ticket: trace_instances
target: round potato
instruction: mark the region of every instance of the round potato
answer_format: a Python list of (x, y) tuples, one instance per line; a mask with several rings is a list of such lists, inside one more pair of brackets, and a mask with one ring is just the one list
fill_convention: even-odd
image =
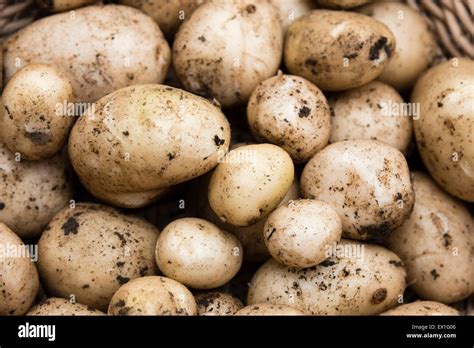
[(220, 292), (210, 292), (208, 293), (201, 293), (195, 296), (195, 298), (197, 305), (197, 314), (200, 316), (222, 316), (233, 315), (243, 307), (243, 306), (240, 300), (234, 297), (229, 294)]
[(20, 154), (12, 154), (0, 142), (0, 221), (5, 223), (21, 237), (28, 239), (38, 237), (49, 222), (58, 211), (68, 204), (72, 196), (72, 184), (65, 156), (57, 155), (49, 159), (38, 161), (22, 161)]
[(299, 163), (308, 161), (314, 154), (325, 146), (328, 142), (331, 128), (331, 117), (327, 100), (323, 94), (317, 87), (307, 80), (298, 76), (286, 75), (281, 73), (260, 83), (251, 95), (247, 108), (247, 117), (250, 128), (256, 139), (278, 145), (288, 152), (294, 161)]
[(381, 314), (381, 315), (386, 316), (440, 316), (444, 315), (453, 316), (458, 316), (459, 312), (455, 309), (441, 303), (429, 301), (418, 301), (406, 304), (396, 307)]
[(95, 2), (95, 0), (36, 0), (36, 2), (40, 7), (52, 12), (62, 12), (71, 10), (87, 5), (91, 4)]
[(317, 199), (331, 204), (338, 213), (342, 222), (343, 236), (353, 239), (384, 241), (393, 230), (400, 226), (409, 216), (412, 210), (414, 202), (414, 195), (410, 180), (409, 169), (403, 154), (390, 146), (375, 140), (354, 140), (335, 143), (328, 146), (313, 157), (304, 168), (301, 179), (301, 185), (302, 195), (306, 198)]
[(241, 242), (232, 234), (222, 230), (213, 224), (205, 220), (196, 218), (184, 218), (173, 221), (164, 228), (158, 239), (156, 247), (156, 263), (165, 276), (174, 279), (187, 286), (198, 289), (209, 289), (216, 288), (226, 283), (235, 276), (241, 267), (243, 255)]
[(315, 4), (313, 0), (270, 0), (271, 4), (275, 6), (278, 11), (279, 17), (282, 23), (284, 32), (286, 32), (287, 27), (296, 19), (302, 15), (308, 13), (311, 9), (315, 8)]
[(39, 303), (30, 309), (26, 316), (102, 316), (106, 314), (104, 313), (79, 303), (74, 303), (66, 299), (60, 298), (51, 297)]
[(162, 85), (136, 85), (119, 90), (101, 99), (81, 116), (72, 129), (69, 141), (69, 152), (72, 163), (82, 182), (90, 192), (99, 198), (121, 206), (133, 207), (145, 205), (158, 196), (164, 188), (186, 181), (203, 174), (216, 166), (218, 161), (227, 151), (230, 141), (230, 129), (228, 121), (218, 107), (204, 99), (178, 89)]
[(132, 279), (154, 274), (158, 271), (154, 259), (154, 253), (158, 232), (154, 226), (137, 217), (124, 215), (109, 207), (88, 203), (78, 203), (73, 209), (65, 208), (56, 215), (45, 230), (38, 244), (39, 250), (39, 261), (38, 266), (42, 282), (50, 295), (66, 298), (74, 297), (77, 302), (105, 311), (114, 292), (122, 285)]
[(405, 272), (400, 259), (392, 252), (380, 246), (343, 240), (331, 252), (331, 258), (314, 267), (302, 269), (287, 267), (270, 258), (255, 274), (250, 284), (247, 304), (254, 304), (266, 301), (276, 304), (290, 305), (306, 313), (317, 315), (376, 315), (396, 305), (399, 297), (403, 295), (405, 288)]
[(329, 204), (314, 200), (302, 199), (289, 202), (279, 207), (269, 215), (264, 227), (264, 239), (270, 253), (274, 259), (287, 266), (304, 268), (314, 266), (324, 261), (327, 257), (327, 251), (340, 240), (342, 232), (342, 226), (341, 221), (336, 211)]
[(9, 150), (14, 153), (18, 152), (27, 160), (37, 160), (50, 157), (59, 152), (66, 140), (75, 119), (72, 115), (64, 114), (63, 105), (74, 103), (75, 98), (72, 85), (69, 80), (54, 67), (42, 64), (32, 64), (27, 66), (15, 73), (4, 89), (2, 96), (4, 107), (3, 114), (0, 118), (0, 137)]
[(348, 9), (363, 5), (373, 1), (374, 0), (317, 0), (317, 3), (322, 7), (324, 7), (336, 9)]
[(408, 219), (402, 226), (392, 233), (389, 239), (389, 248), (402, 258), (406, 266), (408, 277), (408, 282), (412, 288), (421, 298), (449, 304), (467, 298), (474, 290), (474, 247), (471, 243), (471, 237), (474, 226), (470, 213), (460, 202), (454, 199), (443, 191), (427, 176), (419, 172), (414, 172), (412, 176), (412, 181), (416, 198), (413, 211)]
[(445, 62), (429, 70), (418, 80), (412, 93), (412, 102), (420, 104), (420, 119), (414, 122), (415, 135), (421, 157), (431, 175), (440, 186), (454, 196), (470, 202), (474, 202), (474, 137), (474, 94), (471, 89), (474, 84), (474, 61), (460, 58)]
[(173, 46), (173, 64), (178, 78), (186, 89), (196, 94), (217, 99), (222, 106), (227, 107), (245, 103), (258, 83), (274, 75), (277, 71), (281, 61), (283, 42), (283, 32), (281, 23), (276, 9), (267, 0), (208, 0), (194, 11), (189, 20), (184, 22), (177, 34)]
[(170, 49), (157, 24), (149, 17), (138, 10), (127, 6), (107, 5), (105, 6), (90, 6), (76, 10), (71, 13), (62, 13), (45, 17), (34, 22), (10, 37), (3, 45), (5, 77), (7, 82), (17, 70), (28, 64), (46, 62), (58, 68), (71, 82), (79, 102), (94, 102), (105, 95), (123, 87), (134, 84), (161, 83), (165, 78), (170, 62)]
[(413, 131), (412, 115), (407, 111), (413, 111), (415, 110), (404, 109), (405, 104), (398, 92), (388, 85), (378, 81), (373, 81), (363, 86), (359, 87), (334, 95), (328, 99), (333, 115), (332, 120), (332, 125), (329, 142), (334, 143), (340, 141), (347, 140), (370, 139), (382, 141), (406, 154), (410, 145)]
[(4, 224), (0, 222), (0, 315), (24, 315), (29, 309), (33, 303), (39, 288), (39, 280), (37, 271), (31, 258), (29, 251), (18, 236)]
[(288, 305), (275, 304), (269, 303), (262, 302), (264, 303), (253, 304), (243, 308), (234, 314), (240, 316), (287, 316), (285, 315), (294, 316), (302, 316), (306, 314), (301, 311)]
[(195, 299), (192, 294), (185, 286), (174, 280), (165, 277), (157, 276), (149, 276), (132, 280), (118, 289), (111, 301), (108, 310), (108, 315), (157, 315), (161, 316), (168, 315), (177, 315), (181, 316), (196, 315), (197, 311)]
[(216, 168), (211, 178), (208, 197), (212, 209), (219, 217), (223, 221), (236, 226), (249, 226), (264, 218), (277, 207), (284, 197), (294, 179), (294, 167), (290, 156), (283, 150), (277, 146), (269, 144), (243, 146), (230, 151)]
[(284, 54), (285, 63), (290, 73), (303, 77), (311, 81), (323, 90), (336, 91), (348, 89), (360, 86), (369, 82), (377, 77), (387, 65), (395, 47), (395, 38), (389, 29), (383, 24), (367, 16), (351, 12), (320, 10), (314, 10), (296, 20), (289, 27), (286, 34)]

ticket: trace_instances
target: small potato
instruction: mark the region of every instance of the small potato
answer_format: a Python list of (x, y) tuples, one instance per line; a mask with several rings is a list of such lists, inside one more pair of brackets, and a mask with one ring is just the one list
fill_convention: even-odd
[(335, 95), (328, 99), (329, 103), (333, 112), (331, 133), (329, 142), (333, 143), (345, 140), (370, 139), (382, 141), (406, 154), (410, 145), (413, 131), (413, 125), (411, 115), (404, 112), (404, 101), (397, 91), (388, 85), (378, 81), (373, 81), (365, 85), (352, 89), (346, 91)]
[(39, 287), (39, 280), (37, 270), (25, 246), (20, 238), (10, 229), (4, 224), (0, 222), (0, 316), (13, 315), (24, 315), (29, 309), (35, 300)]
[(185, 89), (196, 94), (216, 99), (222, 106), (227, 107), (245, 103), (258, 83), (274, 75), (277, 71), (281, 61), (283, 42), (283, 30), (277, 11), (267, 0), (209, 0), (196, 9), (188, 20), (184, 22), (177, 34), (173, 46), (173, 65), (177, 75)]
[(93, 4), (96, 0), (35, 0), (40, 7), (52, 12), (62, 12), (71, 10), (87, 5)]
[(2, 97), (4, 105), (3, 115), (0, 115), (0, 137), (9, 150), (14, 153), (18, 152), (27, 160), (37, 160), (50, 157), (59, 152), (68, 137), (69, 131), (75, 120), (74, 115), (63, 114), (63, 105), (69, 105), (75, 102), (73, 88), (69, 80), (54, 67), (42, 64), (32, 64), (27, 66), (15, 73), (4, 89)]
[(25, 315), (30, 316), (102, 316), (106, 314), (104, 313), (79, 303), (73, 303), (67, 299), (51, 297), (39, 303), (30, 309), (30, 311)]
[(90, 203), (77, 203), (73, 209), (65, 208), (54, 217), (39, 240), (39, 259), (38, 266), (42, 282), (49, 294), (60, 297), (69, 298), (73, 294), (78, 302), (105, 311), (115, 291), (122, 285), (135, 278), (156, 274), (157, 270), (154, 258), (154, 250), (159, 231), (151, 224), (135, 216), (124, 215), (109, 207)]
[(270, 253), (274, 259), (287, 266), (304, 268), (314, 266), (327, 259), (327, 251), (340, 240), (342, 232), (342, 226), (341, 221), (336, 211), (329, 204), (314, 200), (302, 199), (289, 202), (279, 207), (273, 212), (269, 216), (265, 224), (264, 231), (264, 239)]
[(409, 216), (412, 210), (414, 202), (414, 195), (410, 180), (408, 165), (402, 153), (390, 146), (374, 140), (354, 140), (338, 142), (330, 145), (315, 155), (304, 168), (301, 179), (301, 188), (303, 197), (320, 200), (331, 204), (341, 218), (344, 237), (354, 239), (384, 241), (391, 232), (402, 224)]
[(324, 7), (336, 9), (348, 9), (363, 5), (370, 2), (375, 0), (317, 0), (317, 3), (322, 7)]
[(235, 276), (241, 267), (243, 255), (241, 242), (232, 234), (222, 230), (208, 221), (196, 218), (183, 218), (174, 221), (165, 227), (158, 239), (156, 247), (156, 263), (165, 276), (174, 279), (187, 286), (198, 289), (209, 289), (216, 288), (226, 283)]
[(456, 316), (460, 315), (458, 311), (448, 306), (441, 303), (429, 301), (417, 301), (415, 302), (406, 304), (396, 307), (381, 314), (381, 315), (386, 316), (441, 316), (445, 315), (452, 316)]
[(192, 294), (185, 286), (174, 280), (165, 277), (157, 276), (149, 276), (132, 280), (118, 289), (111, 301), (108, 310), (108, 315), (155, 315), (159, 316), (170, 315), (177, 315), (181, 316), (196, 315), (197, 311), (196, 307), (196, 303)]
[(315, 8), (315, 4), (313, 0), (269, 0), (277, 9), (283, 26), (284, 33), (291, 23), (302, 15), (307, 13), (314, 8)]
[(308, 161), (313, 155), (327, 144), (331, 128), (331, 120), (329, 108), (326, 98), (318, 88), (306, 79), (297, 76), (285, 75), (280, 72), (278, 76), (273, 77), (260, 83), (251, 95), (247, 108), (247, 117), (250, 128), (256, 139), (278, 145), (288, 152), (294, 161), (299, 163)]
[(68, 204), (73, 195), (72, 184), (65, 156), (57, 155), (51, 158), (34, 162), (21, 160), (21, 156), (10, 153), (4, 145), (0, 143), (0, 220), (12, 229), (22, 238), (29, 239), (39, 237), (43, 230), (56, 213)]
[(240, 316), (300, 316), (304, 316), (305, 313), (295, 308), (286, 305), (267, 303), (257, 303), (259, 304), (254, 304), (243, 308), (234, 314)]
[(200, 316), (220, 316), (233, 315), (243, 307), (243, 306), (240, 300), (234, 297), (229, 294), (220, 292), (210, 292), (208, 293), (201, 293), (195, 296), (195, 298), (197, 305), (197, 314)]
[(216, 168), (211, 178), (208, 197), (212, 209), (222, 221), (237, 226), (248, 226), (256, 223), (264, 218), (277, 207), (287, 192), (294, 178), (294, 167), (290, 156), (283, 150), (277, 146), (269, 144), (243, 146), (230, 151)]
[(421, 172), (416, 172), (411, 175), (416, 199), (414, 208), (408, 220), (399, 228), (392, 233), (389, 239), (389, 248), (402, 258), (406, 266), (408, 277), (408, 282), (412, 288), (421, 298), (449, 304), (455, 302), (460, 301), (470, 296), (474, 289), (474, 245), (470, 243), (474, 230), (474, 224), (469, 211), (459, 202), (440, 189), (431, 178)]
[(387, 65), (395, 47), (395, 38), (389, 29), (383, 24), (367, 16), (351, 12), (320, 10), (314, 10), (293, 22), (289, 27), (286, 34), (284, 57), (286, 66), (291, 73), (305, 78), (313, 82), (322, 90), (337, 91), (353, 88), (366, 84), (377, 77)]

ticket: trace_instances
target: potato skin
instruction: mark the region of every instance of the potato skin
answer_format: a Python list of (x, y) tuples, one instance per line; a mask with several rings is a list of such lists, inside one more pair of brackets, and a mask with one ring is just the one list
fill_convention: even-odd
[(284, 32), (286, 32), (287, 27), (295, 20), (306, 13), (315, 8), (315, 4), (313, 0), (285, 0), (283, 1), (279, 0), (269, 0), (271, 4), (275, 6), (278, 11), (279, 17), (282, 23)]
[(392, 233), (389, 239), (389, 248), (399, 255), (406, 265), (408, 280), (412, 288), (421, 298), (449, 304), (465, 299), (474, 291), (474, 247), (470, 240), (474, 226), (470, 213), (461, 203), (444, 192), (426, 175), (420, 172), (415, 172), (411, 175), (416, 198), (414, 208), (408, 220), (399, 228)]
[(301, 179), (301, 190), (304, 198), (317, 199), (331, 204), (341, 218), (344, 237), (354, 239), (384, 241), (391, 232), (402, 224), (409, 216), (412, 210), (414, 202), (414, 195), (410, 180), (409, 169), (403, 154), (386, 144), (373, 140), (351, 140), (334, 143), (328, 146), (313, 157), (304, 168)]
[(235, 313), (236, 316), (287, 316), (285, 315), (294, 316), (304, 316), (305, 313), (297, 309), (287, 305), (267, 303), (263, 302), (261, 303), (255, 304), (247, 306)]
[(286, 267), (272, 259), (266, 262), (255, 274), (250, 284), (247, 303), (253, 304), (265, 301), (273, 303), (290, 305), (306, 313), (316, 315), (376, 315), (396, 305), (399, 296), (403, 294), (405, 287), (405, 272), (398, 256), (383, 247), (353, 241), (343, 240), (337, 245), (353, 248), (361, 246), (359, 255), (356, 249), (352, 249), (353, 254), (340, 253), (336, 250), (335, 255), (322, 264), (309, 268), (303, 269)]
[(279, 72), (278, 76), (272, 77), (260, 83), (252, 93), (247, 108), (247, 115), (249, 126), (255, 138), (261, 141), (275, 144), (287, 151), (295, 162), (300, 163), (308, 161), (313, 155), (327, 144), (331, 128), (331, 117), (327, 101), (321, 90), (307, 80), (298, 76), (286, 75)]
[[(39, 281), (37, 269), (30, 258), (16, 257), (2, 257), (0, 259), (0, 316), (13, 315), (24, 315), (29, 309), (35, 300), (39, 287)], [(10, 248), (24, 245), (21, 239), (10, 229), (0, 221), (0, 246), (4, 251)]]
[(414, 124), (415, 136), (422, 159), (432, 177), (444, 190), (457, 197), (470, 202), (474, 202), (474, 110), (472, 106), (474, 102), (474, 95), (471, 90), (474, 83), (474, 61), (460, 58), (454, 61), (447, 61), (427, 71), (417, 82), (412, 93), (411, 101), (420, 104), (420, 118)]
[(325, 7), (335, 9), (348, 9), (363, 5), (367, 3), (369, 3), (374, 0), (317, 0), (317, 2), (321, 7)]
[[(72, 13), (61, 13), (38, 20), (10, 37), (3, 45), (5, 77), (7, 82), (17, 70), (27, 64), (46, 62), (55, 66), (69, 78), (80, 102), (94, 102), (105, 95), (123, 87), (134, 84), (161, 83), (165, 78), (170, 62), (170, 49), (157, 24), (149, 17), (138, 10), (125, 6), (108, 5), (104, 6), (90, 6), (76, 10)], [(15, 66), (16, 58), (20, 59), (21, 66)]]
[(195, 299), (197, 304), (197, 315), (202, 316), (219, 316), (234, 315), (238, 311), (243, 308), (242, 302), (238, 299), (234, 297), (229, 294), (221, 292), (211, 292), (207, 293), (202, 293), (195, 295)]
[(50, 157), (59, 152), (66, 140), (70, 129), (75, 121), (74, 115), (64, 115), (58, 105), (74, 103), (75, 99), (73, 88), (69, 80), (54, 67), (42, 64), (32, 64), (26, 66), (13, 75), (3, 91), (2, 98), (4, 105), (3, 114), (0, 118), (0, 136), (10, 151), (14, 153), (18, 152), (27, 160), (37, 160)]
[(137, 217), (125, 215), (110, 207), (89, 203), (77, 203), (74, 209), (66, 208), (59, 212), (50, 223), (43, 234), (38, 244), (39, 250), (39, 259), (38, 266), (42, 282), (50, 295), (67, 298), (74, 295), (77, 302), (105, 311), (114, 292), (123, 284), (130, 280), (141, 276), (152, 275), (158, 271), (154, 259), (154, 249), (158, 235), (158, 230), (152, 225)]
[(52, 12), (62, 12), (72, 10), (83, 6), (92, 4), (96, 0), (36, 0), (36, 2), (40, 7)]
[(177, 76), (183, 85), (185, 89), (199, 95), (217, 99), (222, 106), (229, 107), (245, 103), (258, 83), (275, 74), (280, 64), (283, 44), (283, 33), (281, 23), (276, 9), (266, 0), (209, 0), (196, 9), (189, 20), (184, 22), (177, 34), (173, 46), (173, 63)]
[(89, 307), (79, 303), (72, 303), (67, 299), (51, 297), (43, 301), (32, 307), (26, 315), (29, 316), (102, 316), (107, 314)]
[(213, 224), (205, 220), (196, 218), (182, 218), (172, 222), (164, 228), (158, 239), (155, 252), (157, 265), (164, 275), (194, 289), (209, 289), (216, 288), (225, 284), (235, 276), (241, 267), (243, 255), (242, 245), (234, 235), (229, 232), (221, 230)]
[(379, 75), (387, 64), (395, 48), (395, 38), (389, 29), (383, 24), (369, 17), (360, 14), (349, 12), (322, 10), (314, 10), (294, 21), (288, 28), (285, 41), (284, 56), (286, 66), (291, 73), (305, 78), (311, 81), (323, 90), (332, 91), (338, 91), (360, 86), (369, 82)]
[(192, 294), (185, 286), (178, 282), (169, 278), (158, 276), (149, 276), (132, 280), (118, 289), (111, 301), (108, 310), (108, 315), (157, 315), (161, 316), (166, 315), (178, 315), (182, 316), (197, 315), (196, 303)]
[(445, 315), (452, 316), (456, 316), (460, 315), (458, 311), (444, 304), (431, 301), (418, 301), (406, 304), (396, 307), (385, 312), (380, 315), (387, 316), (440, 316)]

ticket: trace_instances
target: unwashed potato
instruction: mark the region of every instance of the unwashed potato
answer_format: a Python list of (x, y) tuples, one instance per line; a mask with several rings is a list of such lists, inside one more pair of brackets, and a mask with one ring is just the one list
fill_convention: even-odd
[(105, 313), (79, 303), (74, 303), (67, 299), (51, 297), (43, 301), (32, 307), (26, 315), (29, 316), (100, 316), (105, 315)]
[(414, 195), (407, 163), (402, 153), (388, 145), (374, 140), (349, 140), (332, 144), (316, 154), (307, 164), (303, 171), (301, 179), (301, 189), (303, 197), (320, 200), (331, 204), (341, 218), (344, 237), (363, 240), (385, 240), (391, 232), (402, 224), (409, 216), (412, 210), (414, 202)]
[(410, 145), (413, 131), (412, 114), (410, 114), (408, 108), (404, 109), (405, 102), (395, 89), (384, 83), (377, 81), (372, 81), (366, 85), (345, 91), (341, 93), (333, 95), (328, 101), (333, 113), (330, 140), (331, 143), (345, 140), (372, 139), (382, 141), (406, 154)]
[(474, 247), (471, 243), (471, 237), (474, 231), (474, 224), (470, 214), (466, 207), (440, 189), (431, 178), (420, 172), (416, 172), (411, 175), (416, 199), (414, 207), (409, 219), (402, 226), (392, 233), (389, 239), (389, 247), (402, 258), (406, 266), (409, 285), (421, 298), (449, 304), (467, 298), (474, 290)]
[(213, 224), (205, 220), (196, 218), (182, 218), (172, 222), (165, 227), (159, 237), (156, 246), (156, 263), (165, 276), (174, 279), (187, 286), (198, 289), (209, 289), (216, 288), (225, 284), (236, 275), (241, 266), (243, 255), (242, 245), (234, 235), (229, 232), (220, 229)]
[(39, 288), (39, 280), (37, 271), (35, 266), (21, 239), (10, 229), (4, 224), (0, 222), (0, 247), (1, 251), (0, 260), (0, 316), (11, 315), (24, 315), (29, 309), (33, 303)]
[(108, 315), (176, 315), (185, 316), (197, 314), (196, 302), (191, 292), (182, 284), (174, 280), (165, 277), (157, 276), (149, 276), (132, 280), (118, 289), (111, 301), (108, 310)]
[(272, 259), (266, 262), (255, 274), (250, 284), (247, 304), (256, 304), (262, 302), (290, 305), (309, 314), (318, 315), (376, 315), (396, 305), (399, 297), (403, 295), (405, 288), (405, 272), (400, 259), (392, 252), (380, 246), (344, 240), (332, 251), (332, 257), (319, 265), (303, 269), (286, 267)]
[(318, 151), (328, 143), (331, 126), (331, 117), (328, 104), (324, 95), (317, 87), (307, 80), (297, 76), (285, 75), (280, 72), (277, 76), (268, 79), (260, 83), (252, 93), (247, 108), (247, 115), (249, 126), (255, 138), (261, 141), (275, 144), (287, 151), (295, 162), (306, 162)]
[(320, 6), (325, 7), (336, 9), (348, 9), (363, 5), (369, 3), (374, 0), (317, 0), (317, 2)]
[(381, 314), (381, 315), (386, 316), (440, 316), (444, 315), (453, 316), (458, 316), (459, 312), (453, 308), (441, 303), (429, 301), (417, 301), (412, 303), (406, 304), (396, 307)]
[(97, 0), (36, 0), (37, 4), (42, 8), (46, 9), (52, 12), (60, 12), (72, 10), (86, 5), (92, 4)]
[(22, 160), (19, 154), (15, 155), (8, 151), (4, 145), (0, 143), (0, 221), (7, 225), (23, 238), (33, 238), (38, 237), (49, 222), (58, 211), (68, 204), (73, 195), (71, 178), (69, 174), (65, 156), (60, 154), (48, 159), (37, 161), (30, 161)]
[(396, 48), (390, 61), (381, 74), (378, 79), (394, 87), (398, 90), (406, 90), (412, 87), (419, 76), (426, 70), (437, 54), (437, 46), (435, 37), (429, 28), (427, 22), (420, 12), (413, 9), (405, 4), (397, 2), (374, 2), (356, 10), (361, 13), (369, 16), (385, 24), (392, 32), (396, 40)]
[(70, 129), (75, 120), (74, 115), (67, 114), (64, 109), (75, 101), (73, 88), (69, 80), (54, 67), (42, 64), (31, 64), (23, 68), (13, 75), (3, 91), (2, 98), (4, 105), (0, 119), (0, 138), (12, 153), (18, 152), (27, 160), (37, 160), (50, 157), (59, 152), (66, 140)]
[(387, 65), (395, 47), (395, 38), (389, 29), (383, 24), (369, 17), (357, 13), (349, 12), (322, 10), (314, 10), (291, 23), (287, 31), (285, 43), (284, 56), (286, 66), (291, 73), (305, 78), (313, 82), (322, 90), (335, 91), (348, 89), (360, 86), (369, 82), (377, 77)]
[(70, 79), (79, 102), (94, 102), (105, 95), (120, 88), (134, 84), (161, 83), (165, 78), (170, 62), (170, 49), (157, 24), (149, 17), (138, 10), (125, 6), (107, 5), (105, 6), (91, 6), (79, 9), (72, 12), (53, 15), (35, 21), (9, 38), (3, 45), (5, 77), (7, 82), (17, 70), (28, 64), (45, 62), (55, 66)]
[(210, 292), (208, 293), (201, 293), (195, 296), (195, 298), (197, 305), (197, 314), (200, 316), (219, 316), (234, 315), (238, 311), (243, 308), (242, 302), (238, 299), (229, 294), (221, 292)]
[(286, 31), (287, 27), (297, 18), (315, 8), (315, 2), (312, 0), (269, 0), (277, 9), (283, 26), (283, 30)]
[(474, 61), (462, 58), (458, 58), (443, 63), (429, 70), (418, 80), (412, 93), (411, 101), (420, 105), (420, 119), (414, 122), (415, 136), (422, 159), (431, 175), (440, 186), (454, 196), (470, 202), (474, 202), (474, 97), (473, 89), (474, 81)]
[(281, 60), (283, 41), (283, 32), (281, 23), (276, 9), (267, 0), (208, 0), (194, 11), (189, 20), (184, 22), (177, 34), (173, 46), (173, 63), (176, 73), (184, 88), (196, 94), (217, 99), (222, 106), (227, 107), (245, 103), (258, 83), (274, 75), (277, 71)]
[(248, 315), (249, 316), (284, 316), (288, 315), (293, 316), (301, 316), (305, 315), (305, 313), (297, 309), (287, 305), (267, 303), (263, 302), (262, 303), (254, 304), (243, 308), (234, 314), (240, 316)]
[(154, 259), (154, 250), (159, 231), (152, 225), (137, 217), (124, 215), (110, 207), (89, 203), (77, 203), (73, 209), (65, 208), (54, 217), (43, 234), (38, 244), (39, 252), (39, 258), (38, 267), (42, 282), (50, 295), (66, 298), (73, 296), (76, 301), (100, 310), (105, 311), (114, 292), (122, 285), (126, 283), (131, 279), (155, 274), (157, 269)]
[(292, 183), (294, 178), (294, 167), (290, 156), (278, 146), (267, 144), (241, 146), (226, 154), (213, 172), (209, 186), (208, 198), (212, 209), (222, 221), (237, 226), (248, 226), (256, 223), (264, 218), (277, 207), (284, 197)]
[(101, 99), (82, 115), (72, 129), (69, 140), (69, 152), (71, 161), (83, 184), (92, 194), (112, 204), (129, 207), (136, 207), (145, 205), (160, 195), (165, 188), (191, 179), (201, 175), (215, 167), (218, 161), (227, 151), (230, 141), (230, 128), (227, 120), (219, 108), (207, 100), (178, 89), (162, 85), (137, 85), (118, 90)]

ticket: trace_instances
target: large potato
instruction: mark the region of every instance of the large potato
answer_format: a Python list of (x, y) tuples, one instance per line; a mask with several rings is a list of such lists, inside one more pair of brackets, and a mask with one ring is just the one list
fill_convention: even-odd
[(218, 159), (226, 153), (230, 142), (230, 128), (227, 120), (219, 108), (206, 100), (181, 90), (161, 85), (137, 85), (118, 90), (101, 99), (78, 120), (72, 129), (69, 141), (69, 152), (72, 163), (82, 182), (91, 193), (110, 203), (128, 207), (144, 205), (160, 194), (164, 188), (186, 181), (203, 174), (217, 165)]
[(419, 150), (424, 163), (432, 176), (442, 188), (457, 197), (470, 202), (474, 202), (474, 97), (473, 89), (474, 83), (474, 61), (460, 58), (443, 63), (429, 70), (418, 80), (412, 93), (412, 102), (420, 104), (420, 119), (414, 122), (415, 135)]
[(418, 301), (406, 304), (396, 307), (385, 312), (380, 315), (387, 316), (439, 316), (443, 315), (454, 316), (458, 316), (459, 312), (453, 308), (440, 303), (429, 301)]
[(405, 272), (397, 255), (379, 246), (343, 240), (332, 252), (333, 256), (321, 264), (310, 268), (303, 269), (286, 267), (272, 259), (266, 262), (255, 274), (250, 284), (248, 295), (248, 304), (254, 304), (262, 302), (289, 305), (309, 314), (320, 315), (373, 315), (378, 314), (396, 305), (399, 298), (405, 290)]
[(69, 300), (61, 298), (56, 298), (52, 297), (42, 301), (30, 309), (30, 311), (26, 314), (29, 316), (101, 316), (106, 314), (82, 304), (74, 302), (72, 302)]
[(369, 17), (357, 13), (325, 10), (314, 10), (293, 22), (287, 29), (284, 53), (285, 63), (290, 73), (301, 76), (311, 81), (323, 90), (336, 91), (360, 86), (369, 82), (377, 77), (387, 65), (395, 47), (395, 38), (389, 29), (383, 24)]
[(281, 61), (283, 38), (282, 26), (276, 9), (266, 0), (208, 0), (205, 4), (201, 5), (181, 27), (176, 36), (173, 46), (173, 64), (179, 79), (185, 88), (194, 93), (208, 97), (214, 97), (225, 107), (243, 103), (247, 101), (251, 93), (258, 83), (270, 77), (276, 73)]
[(35, 63), (44, 63), (55, 65), (70, 79), (76, 95), (81, 102), (94, 102), (103, 96), (120, 88), (134, 84), (161, 83), (165, 78), (170, 62), (170, 49), (157, 24), (149, 17), (134, 8), (124, 6), (109, 5), (105, 6), (89, 6), (70, 13), (61, 13), (38, 20), (10, 37), (3, 45), (4, 57), (5, 79), (9, 80), (15, 72), (25, 65)]

